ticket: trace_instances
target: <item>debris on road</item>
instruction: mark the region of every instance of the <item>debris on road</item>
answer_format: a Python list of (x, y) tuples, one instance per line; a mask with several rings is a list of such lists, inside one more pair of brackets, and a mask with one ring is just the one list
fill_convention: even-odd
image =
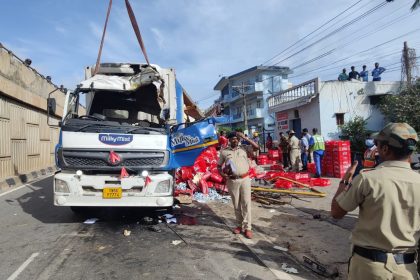
[(279, 246), (275, 246), (272, 248), (282, 251), (286, 252), (289, 250), (287, 248)]
[(149, 231), (158, 232), (158, 233), (162, 231), (159, 227), (154, 225), (155, 226), (149, 226), (148, 229)]
[(125, 237), (126, 236), (130, 236), (131, 235), (131, 231), (126, 229), (125, 229), (123, 233)]
[(325, 266), (314, 260), (313, 260), (306, 256), (303, 256), (304, 263), (305, 267), (309, 268), (310, 269), (316, 273), (325, 277), (332, 278), (338, 277), (339, 274), (337, 270), (330, 272), (328, 270)]
[(173, 223), (176, 224), (177, 222), (176, 216), (175, 218), (174, 215), (169, 214), (165, 214), (163, 215), (165, 219), (167, 224)]
[(294, 274), (298, 274), (298, 270), (297, 269), (287, 265), (286, 263), (282, 263), (281, 269), (286, 272), (289, 273)]
[(175, 246), (181, 244), (182, 242), (182, 240), (174, 240), (170, 243)]
[(90, 218), (86, 220), (85, 219), (84, 224), (95, 224), (97, 220), (98, 221), (100, 219), (97, 218)]

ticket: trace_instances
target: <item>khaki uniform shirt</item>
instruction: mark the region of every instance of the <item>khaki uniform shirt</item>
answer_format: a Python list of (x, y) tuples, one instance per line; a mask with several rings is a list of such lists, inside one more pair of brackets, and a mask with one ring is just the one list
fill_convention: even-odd
[(299, 139), (295, 136), (293, 136), (289, 139), (290, 147), (291, 150), (298, 149), (300, 148), (300, 144), (299, 146), (300, 142)]
[(249, 162), (246, 151), (241, 147), (237, 146), (234, 150), (230, 146), (220, 152), (220, 157), (218, 163), (221, 166), (229, 160), (233, 161), (235, 171), (236, 171), (233, 175), (239, 176), (248, 173), (250, 167)]
[(362, 173), (355, 178), (347, 190), (338, 195), (336, 200), (341, 208), (349, 212), (354, 210), (359, 206), (359, 218), (355, 228), (352, 234), (352, 243), (361, 247), (374, 248), (389, 252), (404, 251), (414, 251), (417, 242), (420, 236), (420, 174), (410, 169), (409, 163), (400, 161), (385, 161), (373, 170)]

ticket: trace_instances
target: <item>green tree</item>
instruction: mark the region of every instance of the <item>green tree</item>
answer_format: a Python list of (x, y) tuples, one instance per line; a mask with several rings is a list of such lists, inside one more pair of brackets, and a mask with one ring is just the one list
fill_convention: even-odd
[(420, 134), (420, 78), (410, 87), (404, 88), (399, 94), (395, 95), (389, 95), (383, 98), (379, 105), (379, 109), (390, 122), (405, 122), (409, 124)]
[[(419, 113), (420, 105), (420, 79), (416, 79), (418, 80), (410, 87), (405, 88), (397, 95), (389, 95), (384, 98), (379, 105), (379, 108), (386, 118), (391, 122), (405, 122), (412, 126), (416, 130), (419, 135), (420, 131), (420, 111)], [(417, 145), (417, 150), (420, 150), (420, 141)]]
[(341, 126), (341, 139), (346, 140), (350, 140), (351, 148), (352, 153), (363, 153), (365, 149), (365, 140), (367, 135), (371, 133), (366, 127), (367, 123), (367, 120), (360, 116), (356, 116), (355, 118), (349, 121)]

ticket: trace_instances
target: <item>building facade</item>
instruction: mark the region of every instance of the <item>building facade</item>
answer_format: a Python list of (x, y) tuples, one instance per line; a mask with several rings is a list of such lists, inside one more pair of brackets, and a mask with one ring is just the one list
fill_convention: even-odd
[(385, 81), (379, 82), (363, 82), (355, 80), (349, 81), (328, 81), (322, 82), (317, 78), (300, 84), (276, 94), (268, 98), (268, 104), (269, 112), (274, 114), (276, 119), (275, 134), (292, 129), (296, 131), (299, 137), (303, 128), (307, 128), (311, 131), (314, 128), (318, 128), (319, 132), (327, 139), (338, 139), (341, 134), (341, 125), (357, 116), (367, 119), (367, 129), (374, 131), (378, 131), (386, 124), (383, 116), (376, 105), (384, 95), (399, 93), (402, 83)]
[(9, 50), (0, 45), (0, 163), (0, 179), (28, 174), (33, 171), (47, 168), (55, 165), (54, 154), (55, 145), (57, 144), (59, 135), (58, 119), (62, 116), (64, 100), (65, 97), (63, 91), (57, 90), (52, 97), (56, 98), (57, 104), (56, 117), (50, 117), (47, 123), (47, 99), (49, 92), (58, 88), (50, 80), (40, 74), (26, 63), (16, 56)]
[(241, 128), (251, 133), (255, 131), (261, 132), (268, 131), (266, 132), (274, 131), (274, 127), (275, 123), (273, 115), (268, 112), (268, 108), (266, 100), (272, 94), (288, 88), (289, 84), (288, 79), (288, 74), (292, 73), (288, 67), (268, 66), (256, 66), (228, 77), (222, 77), (215, 86), (214, 90), (220, 91), (220, 96), (214, 103), (223, 108), (223, 114), (229, 118), (229, 124), (232, 129)]

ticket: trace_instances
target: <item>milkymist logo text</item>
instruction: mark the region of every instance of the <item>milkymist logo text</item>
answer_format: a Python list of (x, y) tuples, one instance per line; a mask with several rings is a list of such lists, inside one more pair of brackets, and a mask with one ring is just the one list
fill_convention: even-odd
[(189, 135), (185, 135), (181, 133), (175, 134), (173, 138), (172, 136), (171, 142), (172, 146), (177, 146), (183, 144), (187, 147), (197, 144), (201, 141), (200, 140), (198, 136), (192, 137), (194, 136)]
[(113, 134), (99, 134), (99, 141), (105, 144), (110, 145), (124, 145), (132, 142), (133, 138), (133, 135), (129, 135)]

